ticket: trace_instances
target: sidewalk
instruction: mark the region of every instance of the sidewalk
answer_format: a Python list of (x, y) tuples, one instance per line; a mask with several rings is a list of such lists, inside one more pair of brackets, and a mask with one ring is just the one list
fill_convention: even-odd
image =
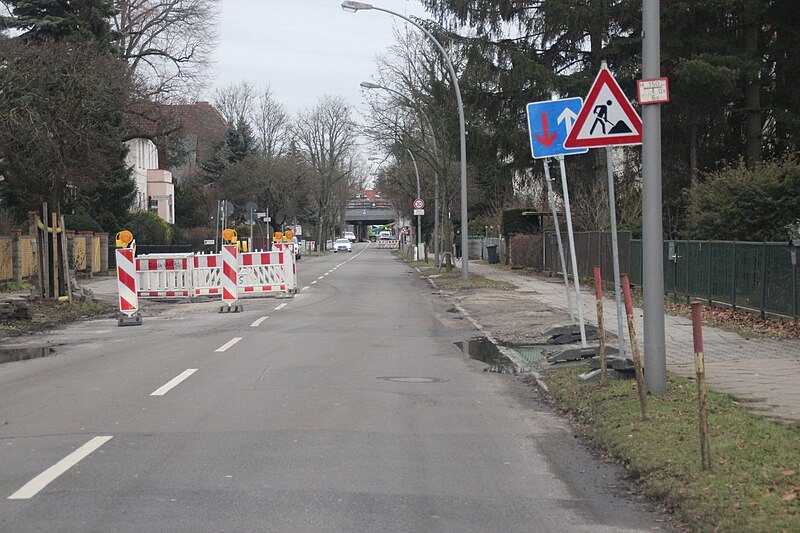
[[(711, 327), (703, 327), (707, 383), (713, 390), (737, 396), (752, 411), (771, 417), (800, 422), (800, 340), (748, 339), (734, 333)], [(475, 262), (469, 262), (470, 271), (494, 280), (510, 282), (523, 291), (533, 292), (533, 298), (545, 305), (568, 314), (569, 310), (562, 278), (549, 278), (521, 275), (509, 270)], [(667, 370), (682, 376), (694, 378), (694, 354), (691, 319), (665, 315), (665, 337)], [(597, 324), (596, 307), (593, 287), (582, 287), (581, 301), (585, 323)], [(605, 328), (609, 337), (613, 335), (612, 343), (616, 346), (617, 318), (614, 297), (604, 299)], [(642, 309), (635, 308), (636, 326), (641, 349), (643, 333)], [(626, 355), (630, 352), (630, 341), (626, 337)]]

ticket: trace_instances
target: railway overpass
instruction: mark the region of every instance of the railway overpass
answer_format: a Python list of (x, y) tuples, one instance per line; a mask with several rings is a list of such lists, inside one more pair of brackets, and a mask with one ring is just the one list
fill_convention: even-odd
[(345, 209), (345, 223), (354, 227), (354, 232), (358, 240), (367, 240), (367, 234), (368, 226), (388, 224), (397, 220), (397, 214), (391, 202), (380, 200), (371, 201), (367, 200), (351, 200), (347, 205)]

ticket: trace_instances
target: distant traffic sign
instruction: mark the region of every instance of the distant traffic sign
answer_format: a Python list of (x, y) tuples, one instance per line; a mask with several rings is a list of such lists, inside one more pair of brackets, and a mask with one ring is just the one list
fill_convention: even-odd
[(414, 199), (413, 206), (415, 210), (419, 210), (424, 208), (425, 204), (424, 200), (420, 198)]
[(526, 105), (532, 153), (534, 158), (543, 158), (588, 152), (588, 148), (580, 148), (570, 149), (565, 147), (564, 143), (581, 109), (583, 100), (580, 97), (530, 103)]
[(602, 68), (596, 78), (586, 98), (585, 102), (565, 143), (566, 148), (589, 148), (619, 145), (633, 145), (642, 143), (642, 121), (608, 69)]

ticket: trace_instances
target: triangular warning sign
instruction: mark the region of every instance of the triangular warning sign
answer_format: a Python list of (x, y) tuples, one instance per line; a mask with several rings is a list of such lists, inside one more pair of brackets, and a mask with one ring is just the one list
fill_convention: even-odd
[(642, 121), (608, 69), (602, 68), (597, 76), (586, 98), (583, 106), (564, 144), (565, 148), (589, 148), (619, 145), (633, 145), (642, 143)]

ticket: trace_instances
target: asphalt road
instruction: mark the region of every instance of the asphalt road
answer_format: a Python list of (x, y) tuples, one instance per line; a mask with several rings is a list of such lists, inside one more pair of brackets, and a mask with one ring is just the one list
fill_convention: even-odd
[(302, 259), (297, 268), (302, 291), (295, 298), (245, 300), (243, 313), (217, 313), (218, 303), (176, 304), (138, 327), (119, 328), (112, 319), (85, 322), (25, 341), (59, 343), (55, 356), (0, 365), (0, 531), (63, 531), (488, 532), (603, 532), (646, 531), (665, 526), (643, 504), (632, 501), (615, 468), (592, 457), (578, 443), (568, 424), (545, 405), (536, 391), (516, 377), (484, 372), (485, 365), (464, 355), (455, 343), (474, 334), (469, 323), (448, 311), (449, 304), (388, 251), (357, 244), (352, 253)]

